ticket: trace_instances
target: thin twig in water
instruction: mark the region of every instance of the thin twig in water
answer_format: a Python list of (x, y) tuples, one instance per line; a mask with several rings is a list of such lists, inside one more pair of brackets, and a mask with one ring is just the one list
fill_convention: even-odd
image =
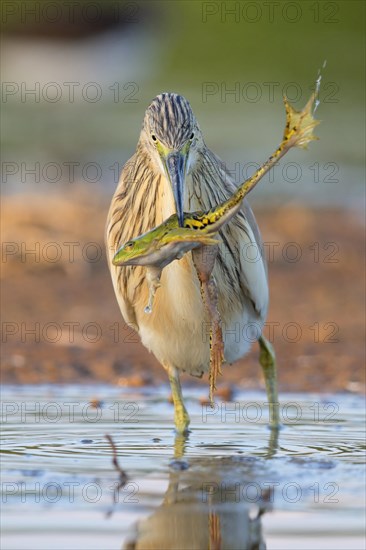
[[(108, 433), (105, 436), (111, 446), (113, 455), (112, 460), (112, 464), (119, 474), (119, 480), (118, 484), (115, 488), (113, 497), (114, 505), (116, 505), (118, 501), (118, 494), (120, 490), (124, 487), (128, 479), (126, 472), (122, 469), (118, 461), (117, 450), (116, 446), (112, 438)], [(111, 515), (112, 511), (108, 512), (108, 516)]]

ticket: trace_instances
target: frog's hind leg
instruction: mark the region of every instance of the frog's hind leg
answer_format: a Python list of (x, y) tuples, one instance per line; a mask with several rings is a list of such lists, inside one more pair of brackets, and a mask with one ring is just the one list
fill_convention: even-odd
[(224, 360), (224, 346), (220, 314), (218, 308), (218, 291), (215, 279), (212, 273), (218, 250), (218, 246), (202, 246), (192, 251), (192, 256), (201, 288), (201, 292), (206, 311), (208, 315), (210, 324), (210, 363), (209, 374), (210, 390), (209, 397), (212, 404), (213, 400), (213, 394), (216, 387), (216, 380), (218, 375), (222, 374), (221, 367)]
[(147, 304), (144, 310), (145, 313), (149, 314), (152, 312), (156, 291), (161, 285), (160, 280), (162, 269), (155, 267), (147, 267), (147, 277), (149, 292), (149, 299)]
[(210, 372), (209, 376), (210, 386), (210, 393), (209, 397), (212, 404), (213, 401), (213, 394), (216, 387), (216, 380), (218, 375), (222, 375), (221, 367), (224, 360), (224, 346), (220, 313), (218, 309), (218, 292), (215, 279), (212, 275), (210, 279), (205, 285), (205, 295), (208, 296), (208, 301), (206, 297), (211, 323), (210, 338)]

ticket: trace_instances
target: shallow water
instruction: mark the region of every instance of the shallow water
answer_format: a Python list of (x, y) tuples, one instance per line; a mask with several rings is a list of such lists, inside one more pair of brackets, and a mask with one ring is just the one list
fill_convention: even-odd
[[(2, 389), (3, 434), (2, 455), (2, 549), (118, 549), (122, 548), (233, 549), (255, 548), (282, 549), (360, 549), (365, 547), (364, 532), (365, 473), (364, 464), (365, 404), (363, 396), (353, 395), (282, 394), (280, 412), (283, 425), (277, 440), (267, 427), (268, 413), (262, 393), (238, 392), (233, 403), (217, 402), (214, 409), (199, 403), (204, 391), (188, 388), (185, 393), (192, 422), (192, 431), (187, 441), (175, 440), (172, 421), (173, 409), (166, 401), (168, 387), (129, 389), (94, 386), (43, 386), (9, 387)], [(113, 450), (105, 434), (110, 434), (116, 446), (119, 464), (128, 475), (127, 483), (118, 491), (119, 472), (112, 464)]]

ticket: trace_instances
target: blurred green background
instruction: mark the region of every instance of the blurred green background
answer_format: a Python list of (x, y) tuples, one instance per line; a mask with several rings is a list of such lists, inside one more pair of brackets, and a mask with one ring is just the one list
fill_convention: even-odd
[[(75, 181), (90, 183), (92, 179), (110, 193), (116, 182), (118, 169), (134, 151), (145, 109), (154, 96), (163, 91), (177, 91), (189, 99), (203, 130), (207, 143), (228, 165), (238, 183), (246, 173), (248, 162), (262, 162), (278, 142), (282, 132), (284, 115), (282, 101), (283, 90), (300, 108), (308, 96), (324, 60), (327, 64), (322, 73), (321, 102), (317, 116), (324, 121), (317, 131), (322, 141), (312, 145), (310, 153), (295, 151), (286, 159), (299, 165), (302, 174), (298, 180), (297, 167), (291, 167), (284, 173), (279, 169), (271, 186), (260, 185), (253, 195), (258, 200), (295, 197), (318, 204), (337, 203), (358, 206), (363, 192), (364, 121), (363, 106), (365, 88), (364, 3), (360, 1), (314, 2), (202, 2), (193, 1), (139, 2), (116, 1), (94, 2), (43, 2), (3, 2), (2, 14), (4, 29), (2, 55), (3, 105), (2, 140), (3, 160), (11, 163), (23, 161), (26, 168), (39, 160), (41, 167), (52, 161), (61, 166), (61, 175), (50, 167), (46, 179), (53, 190), (71, 179), (69, 169), (63, 162), (80, 162), (74, 173)], [(11, 164), (3, 172), (4, 190), (32, 191), (34, 177), (20, 172)], [(97, 162), (101, 169), (85, 175), (81, 169), (89, 162)], [(73, 81), (74, 97), (70, 102), (71, 85)], [(25, 91), (35, 89), (37, 96)]]

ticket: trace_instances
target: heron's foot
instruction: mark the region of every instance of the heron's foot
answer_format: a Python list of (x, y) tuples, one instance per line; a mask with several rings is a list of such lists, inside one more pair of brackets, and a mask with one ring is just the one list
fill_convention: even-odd
[(190, 417), (185, 407), (177, 407), (174, 403), (174, 418), (176, 433), (182, 435), (187, 435), (189, 432)]
[(278, 430), (280, 426), (279, 403), (278, 399), (277, 384), (276, 359), (274, 349), (270, 342), (262, 335), (259, 339), (260, 351), (259, 360), (264, 374), (267, 396), (269, 405), (270, 423), (271, 429)]
[(178, 434), (182, 434), (184, 435), (188, 433), (188, 427), (190, 423), (190, 419), (187, 411), (184, 404), (178, 370), (172, 366), (168, 366), (167, 370), (168, 370), (169, 379), (171, 387), (174, 406), (174, 419), (176, 431)]
[(187, 429), (185, 433), (180, 433), (176, 432), (175, 436), (174, 445), (174, 459), (178, 459), (178, 460), (183, 458), (186, 450), (186, 446), (188, 441), (189, 435), (189, 430)]
[(266, 458), (272, 458), (277, 452), (279, 444), (279, 439), (280, 427), (279, 425), (275, 426), (270, 425), (270, 435), (267, 449)]

